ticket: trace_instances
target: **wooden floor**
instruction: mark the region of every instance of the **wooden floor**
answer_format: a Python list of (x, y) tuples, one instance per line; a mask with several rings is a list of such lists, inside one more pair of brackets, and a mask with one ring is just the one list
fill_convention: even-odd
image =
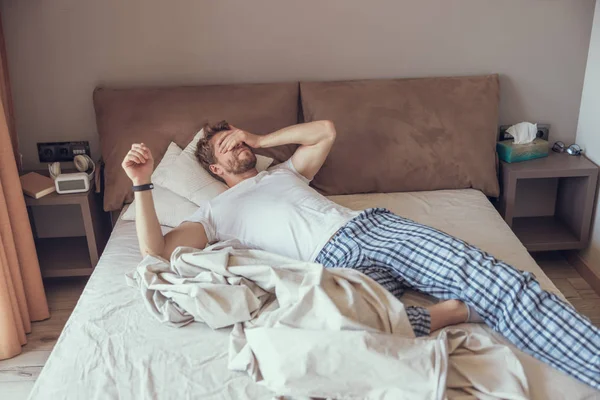
[(24, 346), (21, 354), (11, 359), (0, 361), (0, 400), (17, 400), (26, 399), (32, 387), (56, 342), (64, 326), (79, 298), (87, 281), (87, 277), (73, 278), (53, 279), (45, 280), (44, 284), (51, 314), (51, 318), (44, 321), (32, 323), (32, 332), (27, 335), (28, 343)]
[[(87, 278), (70, 278), (68, 279), (55, 279), (46, 281), (45, 286), (52, 317), (45, 321), (33, 323), (32, 333), (28, 335), (28, 343), (23, 348), (23, 354), (8, 360), (0, 361), (0, 399), (15, 400), (26, 399), (34, 383), (56, 342), (64, 325), (72, 311), (86, 283)], [(544, 253), (534, 257), (544, 271), (578, 311), (589, 317), (594, 324), (600, 327), (600, 298), (571, 265), (558, 254)]]
[(594, 325), (600, 327), (600, 297), (572, 266), (558, 253), (551, 252), (534, 254), (534, 258), (543, 271), (552, 281), (574, 307), (582, 314), (588, 317)]

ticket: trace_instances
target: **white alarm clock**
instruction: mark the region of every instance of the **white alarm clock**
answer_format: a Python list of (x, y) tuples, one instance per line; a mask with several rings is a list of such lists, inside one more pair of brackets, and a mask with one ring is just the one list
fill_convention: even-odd
[(56, 177), (54, 181), (57, 193), (62, 194), (76, 193), (87, 192), (90, 187), (90, 179), (87, 173), (83, 172), (78, 172), (76, 173), (71, 173), (61, 174)]
[[(61, 174), (61, 166), (59, 162), (56, 162), (48, 165), (50, 175), (54, 180), (56, 191), (60, 194), (78, 193), (87, 192), (90, 188), (91, 182), (94, 176), (95, 170), (95, 164), (91, 158), (85, 154), (83, 155), (78, 155), (74, 157), (74, 163), (77, 170), (82, 172)], [(91, 169), (91, 172), (85, 172)]]

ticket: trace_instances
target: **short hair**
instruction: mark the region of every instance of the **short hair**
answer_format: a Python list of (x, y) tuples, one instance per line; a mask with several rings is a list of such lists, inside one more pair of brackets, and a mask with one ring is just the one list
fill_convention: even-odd
[(214, 148), (211, 143), (211, 139), (219, 132), (230, 130), (231, 128), (227, 121), (224, 120), (214, 125), (205, 124), (203, 128), (204, 132), (204, 137), (200, 138), (198, 141), (195, 155), (202, 166), (205, 169), (215, 178), (223, 182), (225, 181), (219, 176), (215, 174), (210, 170), (209, 166), (217, 162), (214, 152)]

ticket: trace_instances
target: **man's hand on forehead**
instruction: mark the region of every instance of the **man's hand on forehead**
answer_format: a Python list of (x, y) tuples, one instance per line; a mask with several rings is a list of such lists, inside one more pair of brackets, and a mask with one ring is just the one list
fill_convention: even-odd
[(244, 143), (250, 147), (255, 148), (260, 147), (260, 135), (255, 135), (230, 125), (231, 129), (223, 132), (217, 140), (216, 147), (220, 153), (226, 153), (234, 149), (240, 145)]

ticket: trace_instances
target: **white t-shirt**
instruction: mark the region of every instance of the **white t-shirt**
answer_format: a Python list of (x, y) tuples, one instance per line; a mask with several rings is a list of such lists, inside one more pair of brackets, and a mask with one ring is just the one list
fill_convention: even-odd
[(258, 249), (305, 261), (314, 261), (321, 249), (340, 228), (359, 213), (334, 203), (321, 195), (308, 185), (310, 181), (297, 172), (290, 159), (280, 164), (243, 181), (204, 204), (192, 215), (186, 221), (203, 223), (209, 242), (236, 239), (249, 248)]

